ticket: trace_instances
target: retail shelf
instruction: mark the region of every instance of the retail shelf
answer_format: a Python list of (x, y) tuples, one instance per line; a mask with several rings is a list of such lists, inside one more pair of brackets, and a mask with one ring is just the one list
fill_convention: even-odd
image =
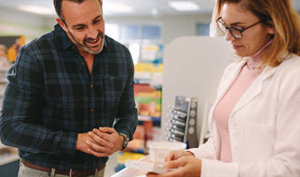
[(161, 119), (160, 117), (155, 117), (140, 115), (138, 115), (138, 120), (141, 121), (151, 121), (149, 120), (155, 121), (159, 121), (160, 123)]

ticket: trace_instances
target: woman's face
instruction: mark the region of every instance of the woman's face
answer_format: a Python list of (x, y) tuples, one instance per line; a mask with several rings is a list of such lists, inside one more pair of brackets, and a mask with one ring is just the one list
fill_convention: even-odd
[[(248, 56), (252, 56), (270, 40), (272, 34), (274, 33), (272, 28), (264, 25), (261, 23), (259, 23), (242, 32), (242, 38), (238, 39), (233, 37), (231, 33), (227, 30), (225, 34), (225, 40), (230, 41), (234, 50), (237, 55), (243, 57)], [(258, 22), (259, 22), (259, 18), (253, 14), (250, 10), (248, 10), (237, 3), (225, 3), (221, 10), (221, 17), (223, 22), (228, 26), (233, 26), (238, 27), (243, 29), (248, 27)]]

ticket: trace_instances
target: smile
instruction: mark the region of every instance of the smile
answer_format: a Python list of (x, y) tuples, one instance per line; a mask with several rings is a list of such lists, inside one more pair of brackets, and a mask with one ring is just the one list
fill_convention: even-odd
[(87, 43), (94, 44), (98, 42), (100, 38), (93, 40), (86, 40)]

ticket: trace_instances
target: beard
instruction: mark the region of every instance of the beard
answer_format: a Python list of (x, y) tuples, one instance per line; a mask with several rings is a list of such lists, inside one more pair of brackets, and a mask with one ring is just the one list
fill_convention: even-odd
[[(79, 47), (85, 51), (87, 52), (95, 55), (100, 53), (103, 49), (104, 43), (104, 33), (100, 31), (98, 31), (98, 34), (96, 38), (95, 39), (91, 38), (85, 38), (81, 44), (79, 41), (80, 40), (77, 40), (73, 34), (68, 30), (68, 32), (70, 35), (70, 36), (75, 43), (75, 45)], [(87, 42), (99, 41), (100, 39), (100, 44), (95, 46), (89, 46), (88, 47)]]

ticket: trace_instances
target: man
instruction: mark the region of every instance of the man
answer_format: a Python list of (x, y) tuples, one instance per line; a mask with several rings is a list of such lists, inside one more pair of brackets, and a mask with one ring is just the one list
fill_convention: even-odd
[(15, 64), (9, 71), (7, 77), (9, 81), (5, 93), (0, 123), (0, 135), (3, 143), (18, 148), (22, 163), (18, 175), (22, 177), (51, 176), (71, 176), (76, 177), (97, 176), (103, 176), (104, 167), (109, 155), (126, 147), (129, 138), (131, 140), (137, 124), (137, 117), (133, 93), (133, 78), (134, 70), (131, 56), (127, 48), (105, 35), (103, 14), (101, 0), (53, 0), (58, 15), (57, 24), (52, 32), (44, 35), (21, 48)]

